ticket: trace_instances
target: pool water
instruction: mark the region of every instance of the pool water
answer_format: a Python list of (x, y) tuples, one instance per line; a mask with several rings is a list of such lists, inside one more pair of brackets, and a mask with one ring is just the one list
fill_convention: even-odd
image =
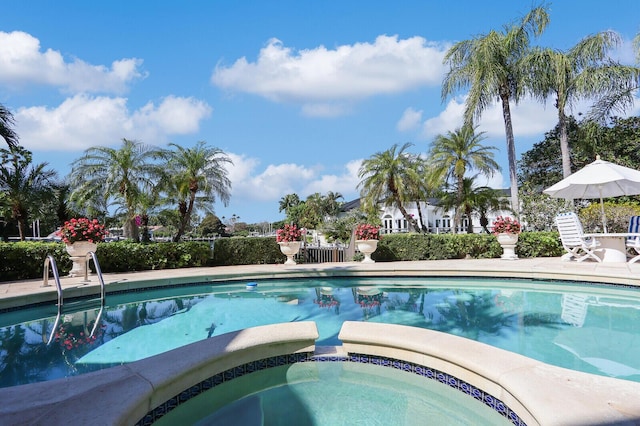
[(560, 367), (640, 382), (640, 290), (632, 288), (525, 280), (420, 278), (373, 278), (319, 279), (311, 278), (304, 280), (265, 280), (252, 287), (244, 283), (211, 283), (106, 296), (108, 305), (101, 314), (97, 307), (84, 306), (66, 311), (56, 326), (55, 305), (0, 314), (0, 388), (75, 375), (144, 358), (213, 336), (257, 325), (296, 321), (315, 321), (320, 335), (316, 345), (341, 345), (337, 335), (345, 320), (400, 324), (441, 331), (482, 342)]
[(222, 384), (182, 404), (155, 422), (156, 425), (196, 425), (231, 424), (240, 426), (267, 425), (386, 425), (489, 425), (494, 426), (512, 424), (509, 420), (481, 402), (445, 384), (398, 369), (350, 362), (305, 362), (258, 371)]

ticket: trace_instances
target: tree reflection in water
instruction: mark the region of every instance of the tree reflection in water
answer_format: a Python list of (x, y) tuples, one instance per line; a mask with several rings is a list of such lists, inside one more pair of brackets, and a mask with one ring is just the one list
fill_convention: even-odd
[(499, 334), (503, 328), (511, 326), (515, 316), (513, 313), (496, 308), (493, 295), (488, 291), (484, 292), (470, 292), (455, 290), (452, 295), (447, 295), (436, 307), (441, 317), (433, 324), (436, 330), (458, 335), (477, 340), (481, 333), (490, 334)]

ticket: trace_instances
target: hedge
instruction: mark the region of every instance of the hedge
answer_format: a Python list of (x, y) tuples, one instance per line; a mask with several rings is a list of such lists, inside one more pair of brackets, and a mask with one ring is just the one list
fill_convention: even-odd
[[(239, 237), (218, 239), (213, 245), (205, 242), (159, 243), (144, 244), (125, 241), (98, 244), (96, 252), (103, 273), (226, 265), (265, 264), (283, 263), (286, 259), (273, 237)], [(403, 261), (478, 258), (498, 258), (503, 252), (494, 235), (482, 234), (384, 234), (371, 258), (377, 261)], [(71, 262), (62, 243), (18, 242), (14, 243), (0, 243), (0, 281), (42, 278), (44, 261), (48, 254), (53, 254), (61, 276), (67, 275), (71, 268)], [(515, 250), (520, 258), (535, 257), (557, 257), (564, 253), (557, 232), (522, 232)]]
[[(103, 273), (163, 269), (169, 269), (206, 266), (210, 264), (211, 254), (211, 248), (208, 243), (198, 242), (170, 243), (157, 243), (145, 244), (124, 241), (98, 244), (96, 252)], [(39, 278), (43, 276), (44, 261), (48, 254), (52, 254), (55, 258), (58, 269), (61, 276), (67, 275), (71, 269), (72, 263), (63, 243), (24, 242), (15, 243), (0, 243), (0, 281), (8, 281)], [(92, 262), (90, 267), (95, 271)]]

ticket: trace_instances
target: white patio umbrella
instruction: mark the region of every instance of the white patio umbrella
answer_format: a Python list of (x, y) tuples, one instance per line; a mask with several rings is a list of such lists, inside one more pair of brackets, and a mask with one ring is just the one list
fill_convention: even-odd
[(596, 160), (562, 180), (542, 192), (554, 198), (577, 199), (600, 199), (604, 233), (607, 232), (603, 198), (640, 194), (640, 171), (602, 160), (596, 155)]

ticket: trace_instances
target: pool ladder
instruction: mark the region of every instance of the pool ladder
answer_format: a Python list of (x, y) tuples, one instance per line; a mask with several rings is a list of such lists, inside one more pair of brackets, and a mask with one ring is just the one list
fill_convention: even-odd
[[(48, 284), (50, 267), (56, 284), (57, 294), (57, 313), (55, 322), (47, 342), (47, 346), (51, 343), (54, 337), (62, 316), (63, 315), (64, 301), (63, 291), (60, 280), (60, 276), (55, 259), (50, 253), (45, 259), (44, 263), (43, 282), (43, 287), (51, 286)], [(88, 264), (90, 260), (93, 260), (96, 269), (96, 273), (100, 283), (100, 310), (95, 320), (94, 325), (89, 336), (91, 337), (95, 334), (102, 315), (105, 303), (105, 286), (99, 263), (96, 254), (92, 251), (86, 254), (86, 263), (84, 280), (85, 284), (88, 282)]]

